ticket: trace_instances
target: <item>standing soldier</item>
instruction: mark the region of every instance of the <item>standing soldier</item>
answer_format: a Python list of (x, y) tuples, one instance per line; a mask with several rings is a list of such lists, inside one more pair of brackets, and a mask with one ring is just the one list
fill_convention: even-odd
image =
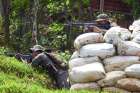
[(110, 20), (108, 15), (106, 14), (99, 14), (96, 19), (95, 22), (96, 22), (95, 25), (91, 26), (88, 27), (87, 31), (90, 32), (96, 32), (105, 34), (107, 30), (111, 28), (112, 26), (116, 26), (118, 25), (114, 23), (116, 22), (111, 22), (111, 20)]

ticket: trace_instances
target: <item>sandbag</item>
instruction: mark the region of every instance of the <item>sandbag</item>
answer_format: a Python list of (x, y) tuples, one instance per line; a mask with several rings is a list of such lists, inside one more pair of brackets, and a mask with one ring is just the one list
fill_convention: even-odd
[(78, 52), (76, 50), (72, 55), (70, 59), (71, 60), (77, 58), (79, 58), (80, 57)]
[(130, 66), (125, 69), (126, 75), (130, 77), (139, 78), (140, 80), (140, 63), (138, 64), (134, 64)]
[(130, 30), (123, 28), (122, 28), (118, 26), (114, 27), (113, 27), (108, 30), (104, 36), (104, 39), (106, 43), (110, 43), (115, 45), (119, 42), (117, 41), (119, 37), (120, 39), (125, 41), (130, 39), (131, 37), (131, 32), (128, 31)]
[(138, 26), (136, 26), (133, 30), (131, 37), (134, 38), (138, 35), (140, 34), (140, 27)]
[(129, 30), (134, 30), (135, 28), (140, 26), (140, 18), (139, 20), (135, 20), (132, 24), (132, 25), (129, 26)]
[(99, 85), (97, 83), (93, 82), (94, 83), (78, 83), (71, 86), (70, 90), (78, 90), (82, 89), (83, 91), (83, 89), (86, 90), (98, 90), (99, 91), (101, 89)]
[(126, 90), (114, 87), (106, 87), (102, 89), (104, 93), (105, 92), (106, 93), (106, 92), (109, 93), (132, 93), (127, 91)]
[(98, 62), (94, 62), (96, 63), (93, 63), (82, 66), (72, 68), (69, 73), (69, 77), (72, 82), (82, 83), (87, 82), (96, 81), (101, 79), (105, 77), (105, 72), (102, 64)]
[(140, 44), (140, 34), (136, 35), (132, 40), (132, 41), (137, 43)]
[(119, 80), (117, 82), (117, 87), (128, 90), (128, 91), (135, 92), (140, 92), (140, 80), (133, 78), (127, 78)]
[(119, 71), (123, 70), (127, 67), (133, 64), (135, 64), (140, 63), (139, 58), (138, 56), (116, 56), (108, 58), (107, 58), (103, 60), (103, 62), (105, 65), (105, 69), (107, 72), (114, 71)]
[(112, 44), (102, 43), (98, 43), (96, 44), (89, 44), (82, 47), (79, 52), (80, 52), (80, 55), (78, 56), (83, 57), (90, 57), (97, 56), (103, 59), (114, 55), (115, 53), (115, 49), (113, 45)]
[(117, 82), (119, 80), (126, 77), (125, 72), (121, 71), (114, 71), (106, 73), (106, 77), (103, 79), (99, 81), (98, 82), (99, 85), (103, 87), (107, 86), (105, 87), (107, 87), (111, 86), (110, 87), (115, 85)]
[(97, 57), (89, 57), (85, 58), (76, 58), (69, 61), (69, 68), (71, 69), (75, 67), (81, 66), (92, 63), (97, 62), (101, 62), (101, 60)]
[(103, 35), (100, 33), (96, 33), (93, 32), (89, 33), (85, 33), (80, 35), (75, 39), (74, 44), (75, 49), (79, 50), (83, 45), (90, 44), (99, 43), (103, 42)]
[(121, 55), (135, 56), (140, 56), (140, 45), (137, 43), (130, 41), (123, 41), (119, 42), (119, 44), (117, 45), (118, 49), (118, 54)]

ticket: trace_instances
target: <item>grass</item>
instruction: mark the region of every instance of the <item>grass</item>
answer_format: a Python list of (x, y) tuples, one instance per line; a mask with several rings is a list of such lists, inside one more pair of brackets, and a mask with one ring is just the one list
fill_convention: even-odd
[(40, 71), (36, 70), (29, 65), (24, 63), (19, 62), (19, 61), (14, 58), (4, 56), (0, 55), (0, 93), (99, 93), (98, 91), (96, 92), (85, 90), (76, 91), (64, 90), (56, 90), (52, 89), (52, 83), (48, 76), (44, 71)]

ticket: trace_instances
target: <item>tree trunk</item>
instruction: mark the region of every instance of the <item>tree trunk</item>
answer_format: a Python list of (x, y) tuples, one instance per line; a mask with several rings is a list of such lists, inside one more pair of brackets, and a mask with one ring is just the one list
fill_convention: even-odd
[(37, 17), (39, 5), (39, 0), (34, 0), (33, 14), (33, 26), (32, 39), (33, 45), (38, 44), (37, 35), (37, 31), (38, 27), (37, 22)]
[(4, 33), (5, 40), (5, 44), (8, 46), (10, 42), (10, 37), (9, 28), (10, 22), (9, 18), (10, 10), (10, 0), (1, 0), (2, 7), (2, 11), (3, 23), (2, 21), (3, 26), (2, 26)]
[(0, 1), (0, 17), (2, 13), (2, 1)]

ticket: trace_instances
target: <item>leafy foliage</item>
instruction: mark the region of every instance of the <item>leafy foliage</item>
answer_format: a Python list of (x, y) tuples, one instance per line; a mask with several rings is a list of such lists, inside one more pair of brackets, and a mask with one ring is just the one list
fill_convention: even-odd
[(58, 55), (58, 59), (59, 57), (63, 62), (68, 63), (69, 60), (71, 56), (71, 53), (68, 51), (63, 52), (59, 51), (61, 52), (57, 51), (56, 54)]
[(129, 4), (132, 8), (132, 15), (133, 15), (135, 19), (139, 18), (140, 12), (140, 8), (139, 4), (140, 4), (139, 0), (122, 0), (126, 3)]

